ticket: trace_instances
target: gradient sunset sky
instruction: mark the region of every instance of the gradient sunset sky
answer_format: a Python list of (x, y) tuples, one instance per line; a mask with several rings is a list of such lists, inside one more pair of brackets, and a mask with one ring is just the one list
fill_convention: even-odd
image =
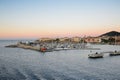
[(113, 31), (119, 31), (120, 33), (120, 0), (0, 0), (0, 39), (7, 38), (31, 38), (50, 37), (64, 37), (69, 36), (67, 37), (78, 36), (97, 36), (106, 32)]

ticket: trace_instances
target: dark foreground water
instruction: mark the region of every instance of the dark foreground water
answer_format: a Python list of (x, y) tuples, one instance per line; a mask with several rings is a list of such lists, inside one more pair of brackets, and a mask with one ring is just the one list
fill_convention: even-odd
[[(90, 50), (72, 50), (60, 51), (43, 53), (34, 51), (17, 48), (6, 48), (3, 46), (11, 44), (16, 43), (16, 41), (0, 41), (0, 80), (120, 80), (120, 56), (117, 56), (111, 57), (107, 55), (109, 54), (105, 54), (104, 58), (98, 59), (89, 59), (87, 55), (90, 53)], [(120, 46), (106, 45), (90, 45), (93, 47), (101, 48), (101, 50), (92, 50), (93, 53), (97, 51), (100, 52), (105, 51), (109, 51), (120, 50)]]

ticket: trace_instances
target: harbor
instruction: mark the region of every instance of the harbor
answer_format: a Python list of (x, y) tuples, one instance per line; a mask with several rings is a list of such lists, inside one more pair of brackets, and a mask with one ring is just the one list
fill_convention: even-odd
[(20, 48), (33, 50), (43, 52), (50, 52), (54, 51), (69, 50), (75, 50), (79, 49), (90, 50), (100, 50), (100, 48), (93, 48), (89, 45), (91, 44), (83, 43), (69, 42), (56, 42), (58, 43), (54, 42), (36, 42), (38, 43), (34, 42), (18, 42), (15, 44), (13, 44), (5, 46), (5, 47), (10, 48)]
[[(107, 54), (109, 55), (107, 56), (116, 56), (120, 55), (120, 51), (114, 50), (116, 51), (108, 51), (104, 52), (106, 51), (100, 52), (98, 52), (102, 49), (101, 48), (93, 47), (90, 46), (93, 44), (83, 43), (69, 42), (71, 41), (67, 42), (69, 41), (63, 42), (52, 42), (54, 41), (50, 42), (44, 42), (46, 41), (42, 42), (38, 42), (34, 41), (30, 42), (26, 41), (27, 42), (17, 42), (17, 44), (14, 44), (5, 46), (5, 47), (10, 48), (19, 48), (31, 50), (41, 52), (43, 53), (48, 52), (60, 51), (69, 50), (90, 50), (90, 52), (92, 53), (88, 54), (88, 58), (96, 59), (99, 58), (104, 58), (104, 55)], [(92, 51), (96, 51), (97, 49), (98, 51), (93, 53)]]
[(0, 58), (0, 80), (120, 80), (120, 0), (0, 0)]
[[(17, 41), (0, 41), (0, 69), (1, 75), (0, 73), (0, 78), (4, 80), (4, 79), (21, 80), (27, 80), (25, 79), (32, 80), (41, 80), (39, 79), (48, 80), (71, 80), (69, 79), (76, 80), (114, 80), (114, 79), (118, 80), (120, 79), (119, 74), (120, 76), (120, 63), (119, 65), (120, 60), (120, 56), (109, 56), (109, 53), (104, 53), (104, 54), (103, 58), (98, 58), (94, 59), (88, 58), (89, 53), (90, 54), (93, 54), (97, 52), (99, 53), (104, 52), (116, 51), (120, 51), (120, 46), (118, 45), (110, 45), (92, 44), (88, 46), (91, 46), (93, 48), (100, 48), (100, 50), (92, 50), (82, 49), (68, 50), (64, 50), (48, 52), (44, 52), (36, 51), (28, 49), (16, 48), (6, 48), (3, 46), (16, 43), (20, 41), (21, 40), (15, 40)], [(30, 41), (28, 40), (22, 40), (23, 42)]]

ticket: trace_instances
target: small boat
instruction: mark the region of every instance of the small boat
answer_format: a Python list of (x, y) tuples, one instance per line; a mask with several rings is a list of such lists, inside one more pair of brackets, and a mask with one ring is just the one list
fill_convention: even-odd
[(97, 52), (93, 54), (89, 54), (88, 57), (91, 58), (103, 58), (103, 53), (97, 53)]
[(43, 47), (45, 48), (40, 48), (41, 53), (42, 52), (46, 52), (47, 48)]
[(120, 50), (119, 52), (115, 51), (113, 52), (109, 52), (110, 54), (108, 55), (112, 56), (115, 56), (120, 55)]
[(54, 48), (54, 51), (58, 51), (63, 50), (63, 48)]
[(63, 48), (63, 50), (70, 50), (70, 48)]

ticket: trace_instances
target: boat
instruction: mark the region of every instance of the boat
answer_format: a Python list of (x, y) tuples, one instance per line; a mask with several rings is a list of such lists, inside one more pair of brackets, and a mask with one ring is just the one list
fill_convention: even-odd
[(58, 51), (63, 50), (63, 48), (54, 48), (54, 51)]
[(43, 47), (45, 48), (40, 48), (41, 53), (42, 52), (46, 52), (47, 48)]
[(63, 48), (63, 50), (70, 50), (72, 48), (68, 48), (67, 47)]
[(103, 53), (96, 53), (98, 52), (92, 54), (88, 54), (88, 57), (91, 58), (103, 58)]
[(53, 50), (53, 48), (40, 48), (40, 51), (43, 52), (52, 52)]
[(115, 56), (120, 55), (120, 51), (115, 51), (113, 52), (109, 52), (110, 57), (111, 56)]

